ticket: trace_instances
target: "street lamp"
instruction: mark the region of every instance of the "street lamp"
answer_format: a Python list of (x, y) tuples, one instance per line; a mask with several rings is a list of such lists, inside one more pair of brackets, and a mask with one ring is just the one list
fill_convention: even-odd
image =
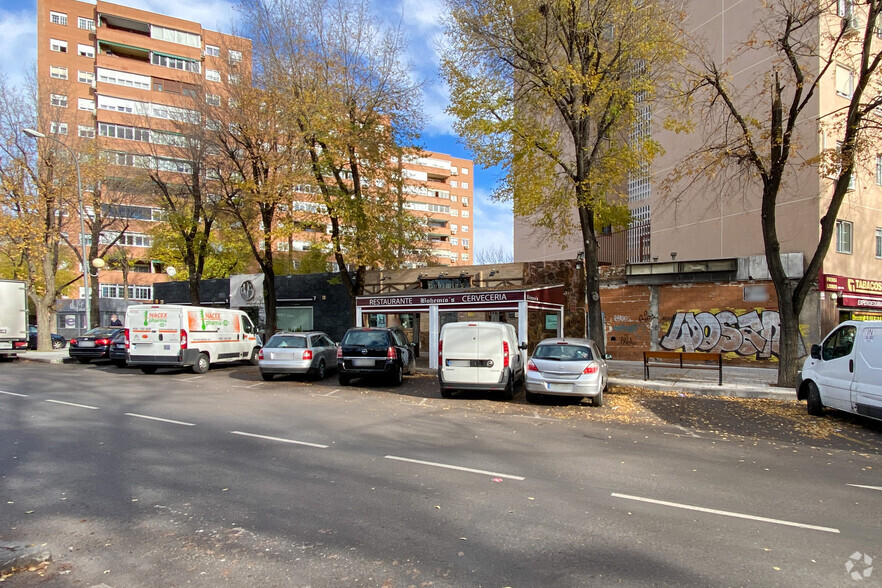
[(49, 139), (57, 143), (63, 147), (69, 152), (73, 159), (75, 164), (77, 183), (78, 204), (80, 220), (80, 230), (82, 262), (82, 268), (84, 284), (86, 331), (91, 325), (91, 311), (90, 306), (91, 300), (90, 293), (88, 259), (86, 246), (83, 199), (82, 193), (80, 167), (77, 156), (71, 148), (57, 138), (50, 136), (33, 129), (25, 128), (21, 131), (28, 136), (37, 139), (44, 138)]

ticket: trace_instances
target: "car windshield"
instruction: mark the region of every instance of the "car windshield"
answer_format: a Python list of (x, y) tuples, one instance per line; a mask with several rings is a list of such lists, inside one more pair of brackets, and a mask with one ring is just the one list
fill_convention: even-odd
[(533, 358), (563, 361), (588, 361), (592, 359), (592, 354), (589, 347), (581, 345), (554, 344), (548, 345), (538, 345), (534, 351)]
[(342, 344), (347, 345), (370, 347), (384, 346), (388, 345), (388, 340), (385, 331), (369, 331), (363, 330), (361, 331), (349, 331), (346, 335)]
[(307, 348), (307, 343), (306, 338), (302, 336), (282, 335), (273, 335), (265, 346), (269, 348)]

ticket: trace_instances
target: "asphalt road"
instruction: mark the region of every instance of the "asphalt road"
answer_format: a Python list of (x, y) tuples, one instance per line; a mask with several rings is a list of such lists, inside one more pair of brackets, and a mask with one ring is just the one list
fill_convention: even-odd
[[(333, 375), (319, 384), (288, 379), (263, 382), (254, 366), (219, 367), (200, 377), (187, 371), (147, 375), (106, 365), (47, 365), (21, 362), (0, 364), (0, 540), (45, 543), (55, 556), (47, 569), (10, 576), (8, 586), (481, 586), (686, 585), (837, 586), (882, 585), (882, 426), (830, 414), (816, 430), (786, 411), (801, 409), (756, 401), (739, 404), (743, 411), (686, 397), (626, 390), (610, 395), (603, 409), (560, 403), (501, 402), (478, 394), (441, 400), (433, 375), (410, 377), (400, 389), (382, 385), (339, 387)], [(877, 558), (876, 570), (858, 584), (845, 566), (856, 553), (850, 572), (867, 572), (864, 554)]]

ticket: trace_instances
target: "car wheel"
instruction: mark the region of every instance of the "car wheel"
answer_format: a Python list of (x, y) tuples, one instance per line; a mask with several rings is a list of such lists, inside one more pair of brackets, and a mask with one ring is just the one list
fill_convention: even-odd
[(338, 380), (340, 385), (343, 386), (348, 386), (350, 383), (350, 377), (351, 376), (340, 373), (338, 373)]
[(541, 397), (539, 394), (537, 394), (529, 391), (525, 391), (525, 398), (528, 402), (533, 403), (538, 403)]
[(55, 349), (60, 349), (64, 347), (64, 342), (60, 340), (53, 340), (52, 343), (52, 348)]
[(320, 360), (319, 364), (316, 370), (315, 375), (316, 380), (323, 380), (326, 376), (326, 366), (324, 360)]
[(261, 376), (264, 381), (272, 381), (274, 377), (274, 374), (261, 372)]
[(807, 410), (809, 415), (816, 416), (822, 416), (824, 411), (824, 406), (821, 399), (819, 390), (814, 382), (810, 381), (806, 384), (807, 388), (807, 392), (806, 396), (807, 400)]
[(401, 386), (403, 382), (403, 368), (399, 363), (395, 368), (391, 376), (391, 381), (392, 385), (397, 386)]
[(603, 394), (604, 396), (603, 391), (599, 391), (598, 394), (593, 397), (592, 402), (592, 406), (597, 407), (602, 407), (604, 401)]
[(87, 364), (91, 362), (90, 358), (77, 358), (77, 361), (83, 364)]
[(255, 366), (259, 365), (258, 354), (259, 352), (257, 348), (254, 348), (251, 353), (249, 360), (250, 365)]
[(144, 374), (153, 374), (157, 371), (157, 367), (155, 366), (141, 366), (140, 369)]
[(205, 352), (199, 354), (196, 363), (192, 366), (192, 371), (197, 374), (205, 374), (209, 369), (210, 365), (209, 356)]
[(501, 399), (508, 401), (513, 399), (514, 395), (514, 375), (510, 373), (508, 381), (505, 388), (501, 394)]

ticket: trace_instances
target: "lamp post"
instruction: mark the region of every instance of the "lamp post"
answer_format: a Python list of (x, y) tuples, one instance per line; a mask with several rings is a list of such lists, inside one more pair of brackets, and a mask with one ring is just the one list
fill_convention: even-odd
[(80, 231), (82, 262), (82, 267), (84, 287), (86, 330), (91, 327), (91, 311), (90, 306), (91, 302), (89, 280), (88, 257), (86, 247), (84, 213), (80, 170), (78, 158), (74, 151), (64, 143), (56, 138), (45, 134), (30, 128), (25, 128), (21, 131), (28, 136), (37, 139), (44, 138), (52, 140), (60, 145), (69, 152), (73, 159), (75, 164), (77, 183), (78, 205), (80, 221)]

